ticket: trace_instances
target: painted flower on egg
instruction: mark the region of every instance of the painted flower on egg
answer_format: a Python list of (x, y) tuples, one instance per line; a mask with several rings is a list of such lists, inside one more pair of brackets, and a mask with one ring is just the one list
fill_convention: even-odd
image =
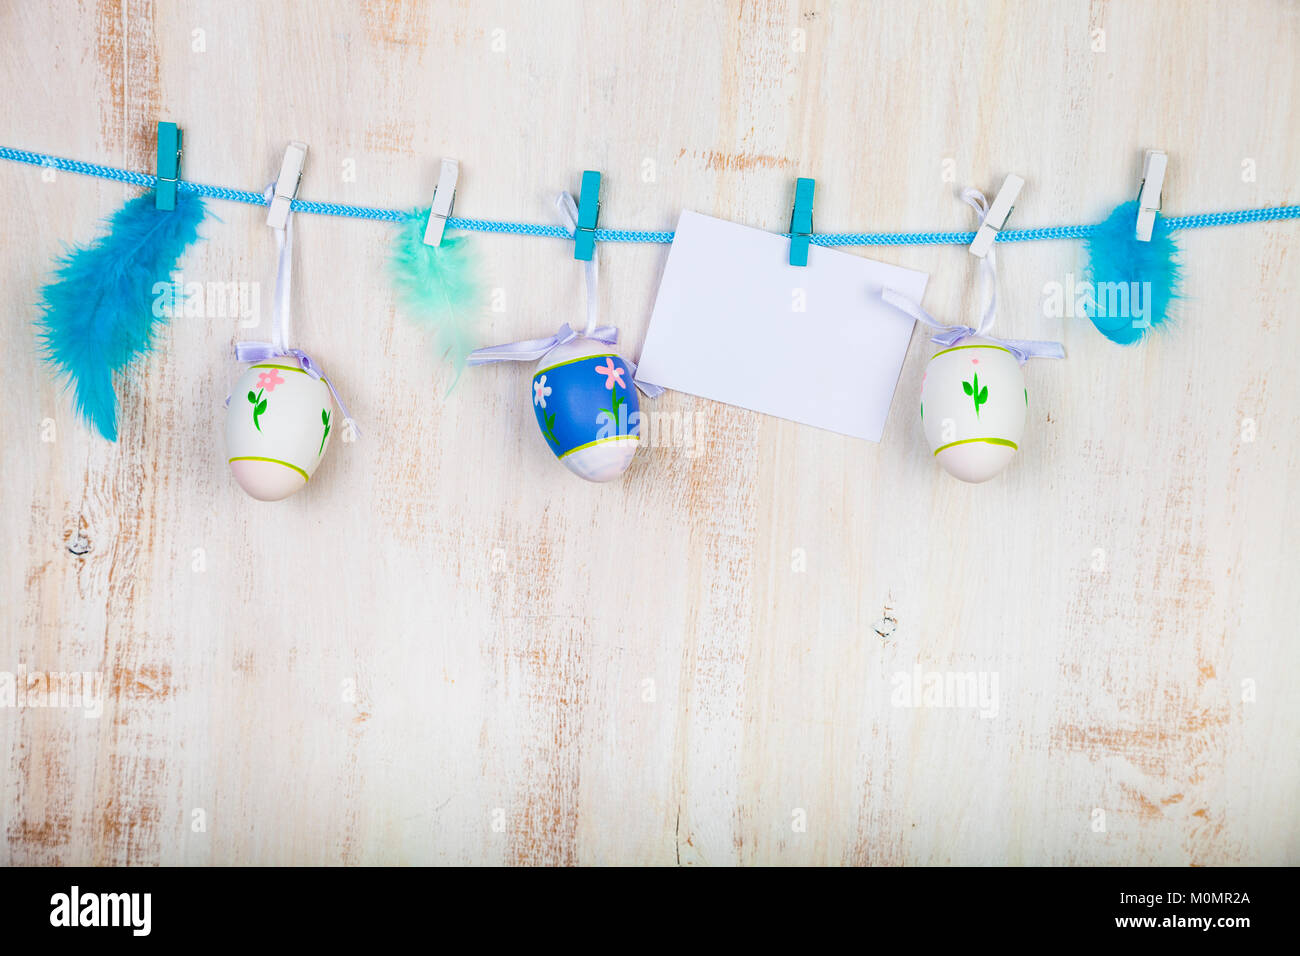
[(283, 384), (285, 380), (280, 375), (278, 370), (273, 368), (270, 371), (259, 374), (257, 385), (259, 389), (264, 389), (269, 392), (274, 390), (277, 385)]
[(595, 370), (597, 374), (605, 376), (606, 380), (605, 383), (605, 389), (614, 389), (615, 383), (626, 388), (626, 384), (623, 381), (624, 368), (614, 366), (613, 357), (607, 357), (606, 364), (596, 366)]
[(546, 408), (546, 397), (552, 394), (552, 388), (546, 386), (546, 376), (542, 375), (533, 385), (534, 393), (534, 404), (542, 408)]

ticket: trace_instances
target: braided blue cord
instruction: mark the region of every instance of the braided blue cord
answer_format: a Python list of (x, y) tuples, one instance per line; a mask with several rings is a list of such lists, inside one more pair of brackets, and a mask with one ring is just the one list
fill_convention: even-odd
[(409, 211), (357, 206), (324, 202), (294, 199), (290, 206), (295, 212), (394, 222), (404, 222), (409, 215)]
[(929, 232), (925, 233), (836, 233), (816, 234), (811, 237), (812, 244), (823, 246), (898, 245), (968, 244), (974, 239), (975, 232)]
[(563, 227), (559, 226), (484, 220), (456, 217), (448, 217), (447, 227), (457, 229), (480, 232), (513, 234), (559, 238), (571, 238), (571, 233)]
[(643, 243), (671, 243), (675, 234), (671, 231), (616, 230), (598, 228), (594, 231), (595, 241)]
[(1300, 206), (1280, 206), (1246, 210), (1191, 215), (1165, 219), (1166, 225), (1169, 229), (1174, 230), (1198, 228), (1300, 218)]
[[(824, 233), (811, 235), (811, 243), (824, 247), (887, 245), (969, 245), (975, 237), (975, 232), (924, 232), (920, 233)], [(150, 189), (156, 186), (156, 176), (1, 146), (0, 159), (44, 167), (121, 182)], [(1164, 218), (1168, 230), (1180, 230), (1300, 218), (1300, 205), (1292, 205)], [(450, 217), (447, 222), (448, 229), (569, 239), (573, 235), (562, 226)], [(291, 206), (296, 212), (401, 223), (413, 214), (408, 211), (295, 199)], [(1014, 242), (1087, 238), (1096, 227), (1091, 225), (1076, 225), (1000, 231), (997, 242)], [(181, 181), (178, 189), (206, 197), (262, 206), (268, 205), (263, 193)], [(672, 243), (674, 232), (654, 231), (595, 229), (595, 239), (599, 242)]]

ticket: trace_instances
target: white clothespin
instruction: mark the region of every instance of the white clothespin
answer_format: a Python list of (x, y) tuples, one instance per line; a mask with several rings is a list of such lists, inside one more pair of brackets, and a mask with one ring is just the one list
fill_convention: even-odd
[(267, 225), (277, 229), (285, 229), (292, 201), (296, 197), (305, 164), (307, 144), (295, 141), (290, 143), (286, 149), (280, 170), (276, 180), (274, 195), (269, 205)]
[(1147, 150), (1144, 157), (1143, 178), (1139, 193), (1135, 236), (1138, 241), (1147, 242), (1151, 240), (1156, 216), (1162, 205), (1163, 182), (1168, 162), (1167, 154), (1160, 150)]
[(459, 171), (458, 160), (442, 158), (439, 178), (432, 202), (431, 210), (423, 240), (424, 244), (436, 247), (440, 246), (446, 226), (446, 221), (451, 215), (454, 204), (455, 193)]
[(1024, 184), (1024, 178), (1014, 174), (1009, 174), (1004, 181), (969, 247), (970, 252), (982, 260), (992, 248), (1000, 229), (1004, 228), (1014, 207), (1015, 201)]

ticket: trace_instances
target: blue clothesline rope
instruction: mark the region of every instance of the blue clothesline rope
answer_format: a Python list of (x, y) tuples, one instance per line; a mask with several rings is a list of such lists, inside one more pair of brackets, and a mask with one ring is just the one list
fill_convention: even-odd
[[(23, 150), (0, 146), (0, 159), (106, 179), (150, 189), (156, 185), (156, 176)], [(830, 247), (838, 246), (970, 244), (975, 232), (882, 233), (823, 233), (811, 235), (812, 244)], [(1163, 221), (1170, 230), (1180, 230), (1300, 218), (1300, 204), (1167, 218)], [(403, 223), (412, 211), (294, 199), (291, 207), (295, 212)], [(446, 227), (468, 231), (572, 239), (570, 232), (562, 226), (450, 217)], [(1061, 239), (1085, 239), (1096, 228), (1093, 224), (1022, 229), (1003, 229), (996, 238), (1000, 243)], [(267, 206), (263, 193), (181, 181), (177, 188), (204, 197)], [(672, 243), (673, 231), (597, 229), (595, 241), (614, 242)]]

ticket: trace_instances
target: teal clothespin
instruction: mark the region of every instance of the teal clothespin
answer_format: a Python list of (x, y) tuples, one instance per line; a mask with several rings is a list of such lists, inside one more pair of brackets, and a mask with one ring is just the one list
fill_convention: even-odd
[(811, 236), (813, 229), (813, 204), (815, 181), (810, 178), (798, 178), (790, 227), (791, 237), (789, 259), (790, 265), (803, 267), (807, 265)]
[(591, 261), (594, 255), (595, 245), (594, 233), (598, 222), (601, 172), (588, 170), (583, 172), (578, 208), (578, 221), (575, 231), (575, 249), (574, 256), (576, 260)]
[(157, 182), (155, 188), (156, 208), (160, 210), (171, 210), (175, 208), (182, 150), (182, 132), (174, 122), (159, 122), (157, 126)]

